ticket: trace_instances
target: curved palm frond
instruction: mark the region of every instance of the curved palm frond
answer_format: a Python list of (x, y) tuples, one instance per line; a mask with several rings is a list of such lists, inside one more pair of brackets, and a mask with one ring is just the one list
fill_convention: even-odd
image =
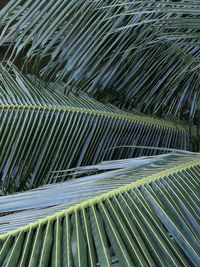
[[(42, 188), (28, 192), (0, 198), (0, 208), (3, 216), (0, 220), (1, 225), (0, 246), (0, 266), (52, 266), (96, 266), (100, 264), (100, 266), (136, 266), (199, 266), (200, 260), (199, 229), (200, 179), (200, 155), (186, 155), (173, 155), (165, 157), (151, 164), (138, 168), (131, 168), (110, 172)], [(41, 218), (40, 209), (42, 209), (42, 214), (47, 218)], [(57, 209), (61, 211), (52, 215)], [(23, 200), (24, 208), (20, 205)], [(49, 196), (56, 194), (55, 198)], [(108, 192), (112, 187), (113, 191)]]
[(149, 113), (153, 112), (159, 114), (165, 113), (188, 118), (198, 123), (200, 96), (199, 88), (200, 84), (199, 60), (200, 52), (199, 38), (200, 6), (198, 1), (188, 1), (184, 0), (178, 1), (133, 1), (129, 2), (116, 0), (96, 1), (65, 0), (61, 1), (12, 1), (1, 11), (2, 23), (1, 39), (3, 44), (11, 38), (11, 58), (16, 58), (24, 48), (28, 50), (25, 55), (26, 62), (30, 62), (36, 70), (40, 61), (47, 61), (47, 65), (42, 72), (43, 77), (47, 77), (56, 80), (67, 80), (69, 84), (74, 84), (73, 90), (83, 90), (100, 100), (105, 100), (130, 110), (137, 107), (141, 111)]
[(0, 186), (2, 193), (33, 188), (43, 184), (55, 182), (58, 179), (52, 179), (51, 172), (83, 165), (94, 164), (103, 160), (117, 159), (135, 156), (146, 155), (151, 155), (160, 152), (155, 150), (131, 148), (109, 149), (116, 146), (127, 145), (136, 145), (170, 147), (185, 149), (189, 148), (189, 135), (187, 130), (180, 125), (180, 128), (170, 122), (166, 121), (125, 112), (115, 108), (113, 109), (83, 95), (78, 97), (72, 95), (68, 96), (55, 92), (51, 90), (51, 86), (62, 87), (62, 85), (50, 85), (48, 90), (43, 88), (43, 84), (37, 80), (27, 78), (20, 73), (14, 66), (10, 66), (7, 70), (2, 64), (0, 68), (1, 89), (0, 94), (0, 116), (1, 120), (0, 137), (0, 145), (1, 149), (0, 160)]

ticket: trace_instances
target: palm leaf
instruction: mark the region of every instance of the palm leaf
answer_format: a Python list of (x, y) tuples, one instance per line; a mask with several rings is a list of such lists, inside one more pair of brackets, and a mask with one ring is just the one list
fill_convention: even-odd
[(155, 163), (162, 162), (163, 160), (167, 160), (167, 157), (171, 159), (173, 154), (179, 155), (193, 155), (196, 153), (182, 150), (178, 150), (174, 149), (176, 150), (170, 150), (170, 152), (166, 154), (159, 155), (153, 156), (148, 156), (135, 158), (116, 160), (107, 161), (103, 161), (98, 164), (87, 166), (81, 166), (66, 170), (54, 171), (52, 172), (54, 179), (56, 179), (62, 177), (66, 177), (75, 178), (94, 174), (101, 173), (107, 171), (108, 171), (131, 168), (140, 168), (150, 164), (152, 165)]
[(50, 85), (48, 90), (44, 89), (43, 84), (37, 80), (27, 78), (20, 73), (14, 66), (10, 66), (8, 69), (1, 65), (1, 71), (0, 114), (1, 118), (0, 143), (1, 149), (0, 162), (0, 173), (1, 189), (3, 193), (32, 188), (40, 185), (58, 181), (52, 178), (52, 169), (57, 171), (83, 165), (94, 164), (103, 160), (117, 159), (148, 154), (158, 153), (160, 152), (155, 150), (123, 148), (107, 150), (110, 148), (126, 144), (131, 145), (149, 145), (187, 149), (189, 145), (189, 134), (181, 125), (179, 129), (172, 123), (159, 120), (141, 115), (131, 114), (102, 104), (83, 95), (78, 97), (71, 94), (67, 97), (61, 93), (57, 93), (51, 90), (52, 85), (58, 88), (63, 86), (55, 84)]
[(200, 83), (199, 78), (199, 16), (200, 10), (199, 1), (152, 1), (133, 1), (129, 2), (116, 0), (96, 1), (71, 1), (67, 0), (61, 1), (17, 1), (12, 0), (1, 10), (2, 24), (1, 40), (3, 44), (11, 39), (10, 59), (15, 59), (25, 47), (25, 65), (29, 61), (35, 70), (42, 61), (47, 61), (47, 65), (41, 73), (43, 78), (47, 77), (55, 80), (67, 80), (69, 84), (74, 84), (73, 91), (82, 89), (99, 100), (105, 100), (130, 110), (136, 108), (144, 112), (153, 112), (159, 114), (174, 114), (198, 123), (200, 95), (199, 90)]
[[(199, 266), (200, 261), (199, 230), (199, 222), (200, 155), (179, 155), (168, 156), (148, 165), (138, 168), (131, 168), (114, 171), (63, 183), (11, 196), (0, 198), (2, 217), (0, 222), (2, 226), (0, 238), (1, 242), (0, 260), (1, 266), (59, 266), (63, 265), (70, 266), (110, 266), (117, 264), (121, 266)], [(56, 192), (56, 198), (48, 197)], [(84, 196), (81, 201), (78, 196)], [(24, 206), (22, 208), (22, 197)], [(36, 199), (37, 194), (40, 198)], [(56, 209), (60, 212), (55, 213)]]

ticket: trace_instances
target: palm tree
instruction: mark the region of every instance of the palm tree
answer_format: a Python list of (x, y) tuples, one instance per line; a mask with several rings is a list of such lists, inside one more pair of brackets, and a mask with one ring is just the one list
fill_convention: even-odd
[(159, 0), (149, 1), (93, 0), (47, 0), (11, 0), (7, 3), (1, 2), (0, 46), (2, 49), (0, 67), (0, 195), (0, 266), (138, 266), (200, 266), (199, 210), (200, 198), (200, 155), (189, 151), (198, 151), (200, 103), (199, 46), (200, 4), (198, 0)]

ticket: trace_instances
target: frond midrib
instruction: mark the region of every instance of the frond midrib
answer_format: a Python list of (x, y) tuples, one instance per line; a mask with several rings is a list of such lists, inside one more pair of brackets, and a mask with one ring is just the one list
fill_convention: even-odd
[(168, 122), (161, 119), (153, 118), (141, 115), (132, 114), (121, 111), (118, 113), (111, 112), (105, 111), (97, 111), (90, 109), (66, 107), (62, 106), (51, 106), (31, 105), (14, 105), (16, 104), (10, 105), (11, 104), (7, 105), (0, 105), (0, 109), (12, 109), (33, 110), (42, 110), (57, 111), (70, 112), (79, 113), (83, 113), (95, 116), (111, 117), (115, 119), (119, 119), (126, 120), (131, 122), (132, 121), (144, 123), (149, 125), (153, 125), (161, 127), (170, 128), (178, 130), (187, 131), (188, 129), (180, 125), (176, 125)]
[(42, 219), (38, 220), (37, 221), (26, 226), (21, 227), (16, 230), (11, 231), (5, 234), (0, 234), (0, 241), (4, 241), (8, 236), (14, 236), (23, 231), (24, 231), (35, 228), (39, 225), (44, 224), (51, 220), (57, 219), (63, 216), (71, 215), (73, 213), (78, 211), (89, 207), (105, 200), (113, 197), (117, 195), (135, 188), (137, 188), (146, 184), (149, 184), (155, 181), (155, 180), (159, 180), (165, 177), (169, 177), (169, 175), (178, 173), (184, 171), (197, 165), (200, 165), (200, 155), (199, 155), (194, 159), (192, 160), (187, 163), (181, 163), (180, 165), (167, 169), (156, 174), (151, 175), (147, 177), (137, 181), (121, 187), (108, 192), (101, 195), (85, 201), (70, 208), (61, 211)]

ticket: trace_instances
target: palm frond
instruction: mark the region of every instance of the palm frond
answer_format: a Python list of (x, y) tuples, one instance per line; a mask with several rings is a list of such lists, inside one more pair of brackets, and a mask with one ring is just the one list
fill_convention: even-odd
[(130, 110), (136, 108), (144, 112), (162, 114), (172, 114), (189, 119), (198, 123), (200, 95), (199, 88), (200, 84), (199, 73), (200, 44), (199, 40), (200, 6), (199, 1), (189, 1), (185, 0), (175, 1), (121, 1), (117, 0), (95, 1), (66, 0), (62, 1), (51, 0), (47, 1), (11, 1), (1, 10), (2, 24), (1, 43), (11, 39), (11, 51), (10, 58), (15, 59), (23, 49), (27, 48), (25, 64), (29, 61), (35, 70), (40, 62), (47, 61), (47, 65), (41, 73), (44, 78), (56, 80), (64, 80), (76, 86), (75, 90), (82, 90), (101, 101), (105, 100)]
[[(124, 169), (97, 175), (51, 186), (20, 194), (0, 198), (0, 208), (3, 216), (0, 221), (1, 225), (0, 246), (0, 266), (62, 266), (115, 266), (114, 264), (121, 266), (199, 266), (200, 260), (199, 229), (200, 223), (199, 219), (200, 189), (200, 155), (173, 155), (146, 167)], [(52, 215), (52, 209), (50, 205), (54, 206), (54, 213), (57, 207), (59, 212)], [(40, 208), (47, 217), (41, 219)], [(50, 195), (56, 194), (56, 198), (50, 197)], [(20, 205), (23, 200), (24, 208)], [(14, 214), (5, 214), (12, 211)], [(79, 196), (84, 197), (81, 201)]]
[(181, 150), (178, 150), (174, 149), (176, 150), (171, 150), (166, 154), (159, 155), (153, 156), (147, 156), (135, 158), (123, 159), (119, 160), (103, 161), (97, 164), (88, 166), (83, 166), (77, 167), (70, 169), (57, 171), (53, 171), (52, 173), (54, 178), (56, 179), (62, 177), (66, 177), (75, 178), (100, 173), (107, 171), (117, 170), (120, 169), (135, 168), (139, 168), (143, 167), (147, 165), (154, 165), (154, 163), (163, 162), (161, 161), (173, 158), (174, 153), (176, 156), (185, 155), (195, 155), (195, 153), (193, 152)]
[(31, 79), (24, 76), (13, 66), (6, 68), (1, 64), (0, 69), (1, 88), (0, 95), (0, 117), (1, 121), (0, 136), (0, 145), (1, 149), (0, 160), (0, 186), (2, 193), (28, 189), (36, 187), (42, 184), (56, 182), (58, 179), (52, 179), (51, 172), (83, 165), (87, 165), (94, 164), (103, 160), (117, 159), (143, 155), (150, 155), (160, 152), (155, 150), (126, 148), (107, 150), (110, 148), (123, 145), (149, 145), (185, 149), (189, 148), (189, 135), (187, 130), (167, 121), (157, 119), (129, 113), (102, 104), (84, 95), (77, 97), (72, 94), (68, 96), (52, 91), (50, 87), (54, 86), (58, 88), (64, 86), (60, 84), (49, 85), (48, 89), (44, 88), (42, 83), (37, 80)]

